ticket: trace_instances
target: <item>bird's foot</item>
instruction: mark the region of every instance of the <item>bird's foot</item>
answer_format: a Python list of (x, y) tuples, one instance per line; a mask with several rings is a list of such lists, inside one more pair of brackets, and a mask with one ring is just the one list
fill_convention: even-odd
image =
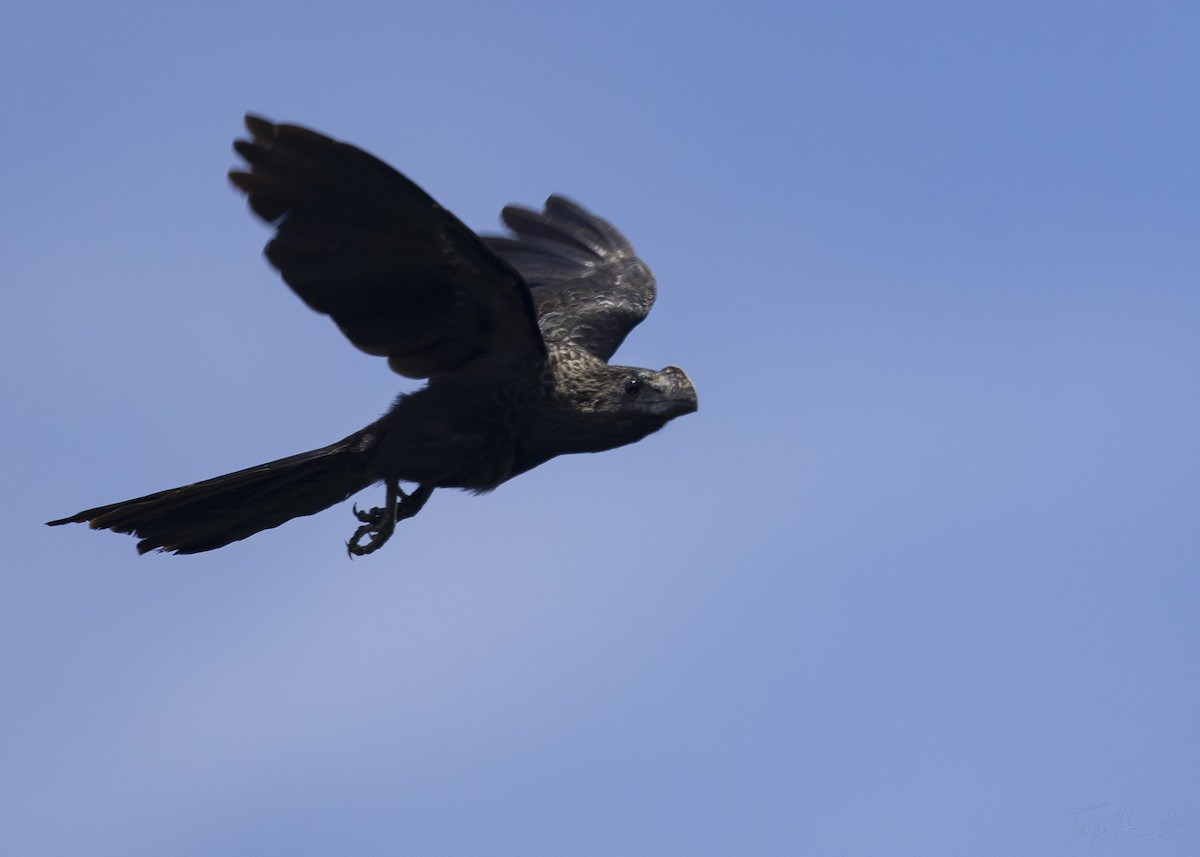
[[(387, 494), (384, 507), (375, 507), (368, 510), (358, 510), (356, 505), (352, 508), (356, 518), (363, 523), (355, 532), (346, 546), (351, 557), (370, 554), (382, 547), (392, 536), (397, 522), (412, 517), (418, 513), (432, 493), (432, 486), (419, 485), (411, 495), (400, 490), (398, 484), (389, 482), (387, 486)], [(361, 542), (367, 537), (366, 544)]]
[[(370, 554), (384, 545), (394, 532), (396, 519), (394, 514), (387, 514), (388, 510), (379, 506), (367, 511), (355, 510), (356, 516), (365, 523), (357, 529), (347, 545), (348, 552), (352, 557)], [(368, 537), (366, 543), (362, 543), (363, 537)]]
[[(347, 549), (350, 557), (367, 555), (379, 549), (389, 540), (394, 531), (397, 518), (397, 507), (400, 497), (404, 496), (395, 482), (388, 481), (385, 506), (363, 511), (358, 510), (356, 504), (352, 507), (354, 514), (363, 525), (357, 529), (347, 544)], [(367, 539), (366, 543), (361, 543), (365, 536)]]

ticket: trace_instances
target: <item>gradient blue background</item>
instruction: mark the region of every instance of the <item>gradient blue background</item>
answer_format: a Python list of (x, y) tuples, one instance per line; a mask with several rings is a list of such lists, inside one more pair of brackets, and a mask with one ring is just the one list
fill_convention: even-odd
[[(1194, 2), (617, 3), (9, 3), (0, 32), (2, 362), (5, 414), (0, 621), (0, 853), (7, 855), (952, 855), (1195, 854), (1200, 847), (1200, 634), (1200, 337), (1200, 11)], [(206, 556), (137, 558), (132, 539), (42, 521), (325, 444), (376, 418), (403, 384), (290, 294), (259, 256), (266, 233), (224, 181), (244, 110), (309, 125), (362, 146), (404, 170), (472, 227), (493, 230), (500, 206), (566, 192), (619, 224), (659, 276), (660, 303), (618, 355), (632, 365), (683, 365), (698, 386), (702, 410), (627, 450), (555, 461), (483, 498), (442, 491), (379, 555), (350, 563), (342, 546), (355, 524), (346, 505)]]

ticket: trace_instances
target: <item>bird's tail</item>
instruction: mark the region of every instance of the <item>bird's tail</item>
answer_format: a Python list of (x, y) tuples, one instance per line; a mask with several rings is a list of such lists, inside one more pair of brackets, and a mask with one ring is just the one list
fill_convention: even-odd
[(139, 536), (138, 553), (157, 549), (184, 554), (213, 550), (298, 517), (313, 514), (340, 502), (375, 481), (369, 470), (368, 434), (360, 432), (332, 445), (189, 485), (85, 511), (47, 524), (51, 526), (86, 522), (94, 529), (106, 529)]

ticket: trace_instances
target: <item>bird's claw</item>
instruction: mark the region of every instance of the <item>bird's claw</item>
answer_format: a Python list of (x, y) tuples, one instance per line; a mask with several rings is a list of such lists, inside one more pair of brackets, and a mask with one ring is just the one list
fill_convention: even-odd
[[(377, 507), (367, 512), (361, 512), (355, 511), (356, 516), (365, 523), (358, 528), (347, 544), (347, 549), (350, 556), (361, 556), (369, 554), (377, 550), (385, 544), (391, 536), (395, 528), (395, 515), (386, 515), (384, 509)], [(369, 537), (365, 544), (361, 543), (364, 537)]]
[(382, 547), (390, 538), (394, 532), (397, 522), (416, 515), (424, 505), (433, 490), (433, 486), (419, 485), (412, 494), (406, 494), (395, 484), (389, 484), (384, 507), (374, 507), (368, 510), (359, 510), (355, 503), (353, 510), (355, 517), (362, 523), (347, 544), (348, 553), (352, 557), (370, 554)]

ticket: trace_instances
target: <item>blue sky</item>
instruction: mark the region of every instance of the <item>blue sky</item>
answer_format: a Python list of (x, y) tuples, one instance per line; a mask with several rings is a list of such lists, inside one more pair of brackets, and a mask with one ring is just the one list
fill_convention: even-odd
[[(1200, 845), (1198, 645), (1200, 438), (1199, 10), (1185, 2), (692, 4), (646, 1), (599, 4), (12, 3), (0, 28), (3, 337), (7, 438), (0, 615), (0, 852), (15, 855), (535, 855), (1194, 854)], [(350, 563), (342, 547), (355, 522), (343, 506), (204, 556), (137, 558), (132, 539), (42, 521), (326, 444), (375, 419), (405, 383), (300, 304), (260, 257), (266, 235), (224, 178), (247, 109), (347, 138), (399, 167), (474, 228), (494, 230), (500, 206), (564, 192), (617, 223), (659, 276), (659, 304), (617, 355), (624, 364), (685, 367), (698, 389), (702, 409), (632, 448), (555, 461), (481, 498), (443, 491), (376, 556)]]

